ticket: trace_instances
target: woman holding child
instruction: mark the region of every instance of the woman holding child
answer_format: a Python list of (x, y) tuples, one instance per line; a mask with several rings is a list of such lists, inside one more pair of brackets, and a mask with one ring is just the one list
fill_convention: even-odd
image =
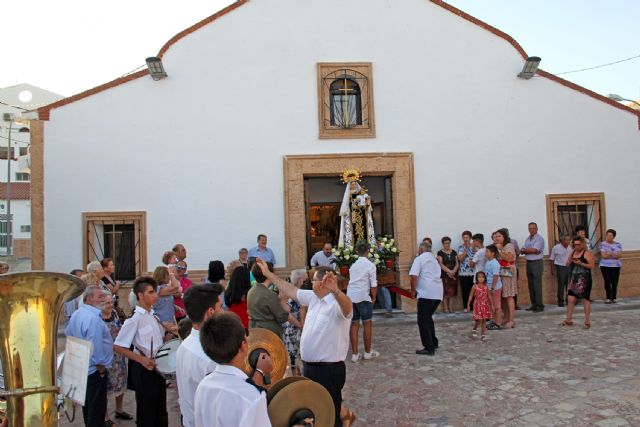
[(504, 323), (502, 326), (509, 328), (515, 328), (515, 302), (514, 298), (517, 294), (516, 256), (514, 244), (512, 244), (507, 230), (503, 228), (497, 231), (493, 234), (499, 253), (500, 273), (500, 277), (502, 284), (502, 298), (505, 308)]

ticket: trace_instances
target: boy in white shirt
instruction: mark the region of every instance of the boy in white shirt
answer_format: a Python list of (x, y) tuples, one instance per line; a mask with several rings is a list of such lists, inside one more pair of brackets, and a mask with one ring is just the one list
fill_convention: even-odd
[(264, 383), (264, 376), (270, 374), (273, 368), (272, 361), (266, 353), (260, 354), (251, 380), (241, 369), (249, 351), (244, 328), (238, 316), (233, 313), (222, 313), (213, 316), (204, 322), (200, 331), (200, 339), (204, 352), (218, 365), (215, 370), (201, 381), (196, 391), (194, 404), (195, 410), (194, 416), (196, 427), (214, 426), (219, 427), (272, 427), (267, 412), (266, 392), (262, 387)]

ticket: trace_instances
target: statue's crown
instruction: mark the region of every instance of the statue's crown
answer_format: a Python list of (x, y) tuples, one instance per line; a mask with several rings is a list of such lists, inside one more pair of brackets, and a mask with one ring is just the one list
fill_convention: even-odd
[(360, 170), (359, 170), (355, 168), (349, 168), (344, 171), (342, 175), (342, 181), (344, 184), (355, 181), (360, 181), (361, 177), (361, 175)]

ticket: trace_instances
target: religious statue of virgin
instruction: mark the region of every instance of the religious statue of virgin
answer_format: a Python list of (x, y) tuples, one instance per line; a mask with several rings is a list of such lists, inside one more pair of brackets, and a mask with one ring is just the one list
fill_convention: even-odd
[(340, 228), (339, 243), (347, 247), (354, 247), (358, 241), (365, 241), (372, 245), (376, 243), (374, 227), (372, 216), (372, 206), (371, 199), (365, 188), (360, 185), (360, 172), (355, 169), (349, 169), (343, 172), (342, 182), (346, 184), (345, 191), (340, 210)]

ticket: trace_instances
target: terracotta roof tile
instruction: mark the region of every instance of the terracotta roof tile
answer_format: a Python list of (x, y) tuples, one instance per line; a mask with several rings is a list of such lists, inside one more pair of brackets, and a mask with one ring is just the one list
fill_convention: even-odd
[[(39, 120), (50, 120), (50, 110), (63, 106), (122, 84), (147, 75), (149, 71), (145, 69), (128, 75), (48, 105), (37, 109)], [(441, 0), (427, 0), (439, 6), (474, 24), (479, 26), (510, 43), (520, 54), (525, 60), (528, 56), (522, 47), (511, 36), (492, 26)], [(631, 113), (638, 116), (638, 125), (640, 130), (640, 112), (588, 89), (554, 75), (539, 68), (538, 76), (546, 78), (605, 103), (611, 106)], [(168, 51), (170, 47), (181, 39), (245, 4), (250, 0), (239, 0), (234, 3), (188, 28), (172, 37), (160, 50), (157, 56), (161, 57)]]

